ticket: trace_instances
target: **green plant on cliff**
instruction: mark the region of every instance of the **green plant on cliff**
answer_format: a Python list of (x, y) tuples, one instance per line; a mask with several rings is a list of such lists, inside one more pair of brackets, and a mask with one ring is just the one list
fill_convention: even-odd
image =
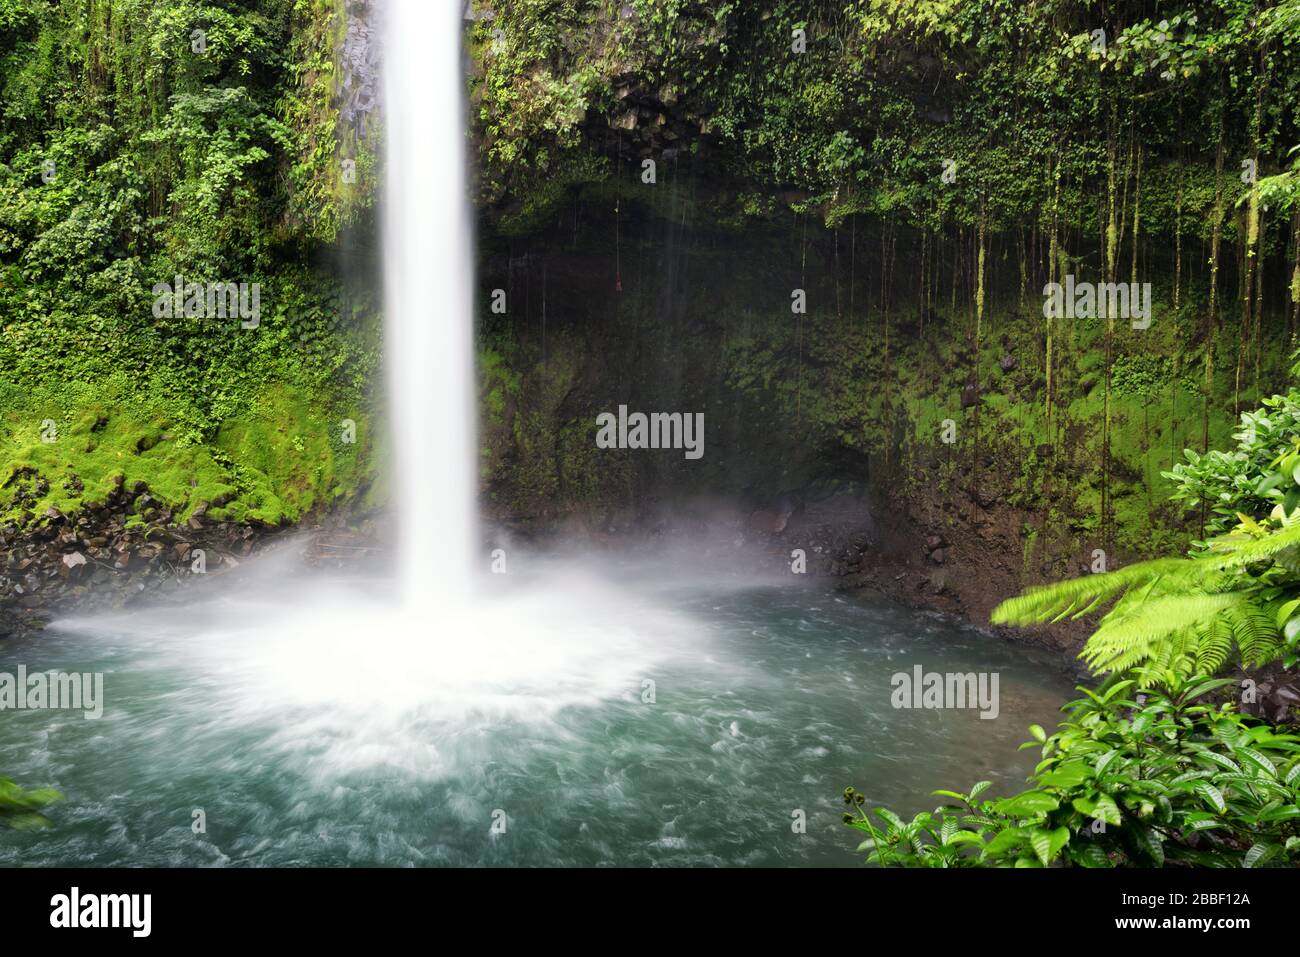
[(1243, 414), (1237, 447), (1230, 452), (1188, 453), (1188, 462), (1167, 474), (1175, 483), (1174, 499), (1193, 507), (1208, 501), (1217, 515), (1211, 527), (1222, 531), (1232, 516), (1232, 528), (1197, 546), (1189, 557), (1139, 562), (1117, 570), (1033, 588), (1000, 604), (993, 612), (994, 623), (1020, 625), (1083, 617), (1110, 606), (1080, 655), (1097, 672), (1122, 672), (1142, 664), (1164, 669), (1218, 671), (1235, 651), (1238, 664), (1255, 667), (1280, 658), (1288, 668), (1300, 657), (1300, 451), (1300, 395), (1290, 393), (1269, 398), (1259, 410)]
[(1280, 504), (1288, 513), (1300, 503), (1300, 487), (1295, 480), (1295, 469), (1300, 457), (1293, 454), (1300, 448), (1300, 394), (1295, 391), (1265, 399), (1260, 409), (1242, 413), (1235, 448), (1225, 451), (1211, 450), (1201, 455), (1190, 449), (1184, 452), (1187, 461), (1162, 474), (1175, 483), (1174, 499), (1190, 509), (1207, 511), (1205, 526), (1209, 534), (1222, 534), (1231, 528), (1242, 514), (1258, 518), (1266, 515)]

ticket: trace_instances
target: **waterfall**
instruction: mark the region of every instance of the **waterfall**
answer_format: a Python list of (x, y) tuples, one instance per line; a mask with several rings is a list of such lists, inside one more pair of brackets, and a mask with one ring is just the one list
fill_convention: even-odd
[[(504, 767), (513, 782), (536, 776), (534, 754), (550, 771), (569, 759), (561, 715), (584, 714), (613, 702), (624, 725), (634, 700), (656, 715), (645, 696), (668, 663), (710, 658), (709, 639), (692, 616), (667, 607), (648, 575), (633, 573), (631, 589), (604, 560), (511, 552), (509, 574), (478, 575), (476, 398), (472, 325), (472, 269), (460, 22), (446, 0), (387, 0), (383, 7), (387, 182), (384, 194), (385, 344), (395, 512), (400, 532), (397, 599), (367, 562), (346, 571), (304, 566), (305, 538), (193, 583), (184, 600), (56, 621), (51, 633), (87, 636), (90, 653), (131, 654), (131, 668), (106, 681), (106, 715), (124, 713), (129, 720), (103, 722), (130, 733), (137, 705), (162, 704), (174, 725), (202, 729), (185, 745), (192, 761), (184, 784), (193, 794), (210, 785), (209, 753), (239, 753), (235, 804), (264, 801), (247, 790), (250, 781), (265, 780), (277, 798), (290, 786), (342, 836), (354, 832), (354, 811), (383, 807), (383, 798), (409, 795), (408, 782), (448, 781), (451, 790), (427, 790), (440, 820), (471, 828), (480, 846), (489, 832), (476, 816), (504, 806), (513, 815), (512, 783), (482, 776), (483, 767)], [(344, 860), (314, 824), (286, 807), (288, 817), (262, 816), (290, 834), (282, 860), (330, 847), (315, 860)], [(422, 863), (439, 863), (442, 838), (369, 818), (369, 839), (380, 849), (392, 838)], [(170, 786), (174, 752), (150, 769), (160, 793)], [(109, 763), (127, 782), (135, 779), (132, 757)], [(98, 798), (96, 806), (119, 808), (123, 801)], [(607, 736), (600, 718), (596, 756)], [(344, 790), (360, 802), (338, 803)], [(0, 720), (0, 750), (9, 723)], [(85, 846), (112, 846), (98, 837)]]
[(408, 608), (462, 594), (470, 582), (476, 550), (476, 436), (473, 376), (471, 232), (465, 162), (464, 72), (461, 45), (462, 26), (457, 5), (433, 0), (390, 0), (386, 3), (384, 77), (386, 148), (386, 188), (384, 198), (385, 350), (396, 519), (399, 530), (398, 565), (400, 596)]

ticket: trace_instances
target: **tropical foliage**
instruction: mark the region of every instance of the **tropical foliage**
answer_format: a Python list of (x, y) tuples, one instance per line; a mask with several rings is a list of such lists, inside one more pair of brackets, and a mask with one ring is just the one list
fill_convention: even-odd
[(1043, 753), (1028, 790), (1002, 800), (978, 800), (988, 781), (967, 792), (937, 791), (957, 802), (904, 821), (887, 808), (865, 809), (865, 797), (850, 789), (845, 798), (856, 810), (845, 821), (871, 835), (861, 846), (875, 862), (908, 866), (1162, 866), (1167, 863), (1252, 867), (1300, 860), (1300, 737), (1238, 714), (1235, 697), (1216, 702), (1214, 693), (1236, 684), (1234, 679), (1212, 677), (1230, 664), (1257, 666), (1280, 659), (1289, 669), (1300, 655), (1300, 442), (1295, 426), (1296, 394), (1274, 397), (1256, 412), (1244, 414), (1236, 450), (1196, 457), (1168, 475), (1179, 487), (1174, 496), (1193, 508), (1208, 498), (1235, 526), (1196, 547), (1190, 557), (1159, 559), (1037, 588), (999, 604), (992, 617), (999, 624), (1025, 624), (1083, 617), (1109, 606), (1080, 655), (1093, 671), (1110, 675), (1101, 688), (1064, 707), (1068, 717), (1051, 737), (1035, 725), (1030, 730)]
[[(70, 514), (103, 495), (117, 476), (146, 482), (182, 516), (204, 502), (224, 501), (216, 516), (279, 523), (355, 491), (367, 472), (368, 429), (353, 448), (328, 441), (342, 417), (365, 423), (379, 352), (375, 304), (357, 272), (345, 297), (334, 250), (344, 234), (368, 231), (373, 193), (373, 136), (365, 138), (365, 122), (344, 123), (338, 51), (349, 25), (344, 4), (333, 0), (236, 0), (229, 2), (126, 0), (90, 4), (31, 0), (0, 0), (0, 387), (0, 523), (26, 524), (52, 506)], [(200, 284), (214, 281), (259, 284), (262, 314), (255, 330), (200, 317), (158, 318), (153, 289), (180, 276)], [(24, 509), (11, 501), (14, 477), (28, 472), (44, 476), (50, 490)], [(148, 432), (162, 437), (151, 462), (141, 462), (136, 443)], [(70, 471), (84, 479), (86, 496), (70, 495), (62, 486)], [(66, 441), (44, 444), (39, 431), (48, 420)], [(344, 159), (354, 162), (355, 184), (339, 179)], [(110, 424), (92, 436), (88, 429), (102, 418)], [(294, 437), (312, 454), (294, 455)]]
[(1110, 605), (1081, 654), (1086, 663), (1097, 672), (1122, 672), (1137, 666), (1215, 672), (1231, 661), (1254, 667), (1281, 657), (1288, 668), (1296, 662), (1300, 630), (1300, 426), (1297, 420), (1300, 397), (1295, 393), (1268, 399), (1263, 408), (1243, 415), (1236, 450), (1198, 456), (1188, 451), (1188, 463), (1167, 474), (1176, 484), (1174, 498), (1193, 508), (1209, 501), (1218, 515), (1213, 526), (1221, 529), (1232, 515), (1232, 528), (1197, 546), (1189, 557), (1140, 562), (1117, 570), (1029, 589), (1025, 594), (1003, 602), (993, 613), (994, 623), (1020, 625), (1082, 617)]
[(1261, 409), (1242, 413), (1239, 430), (1233, 435), (1237, 446), (1227, 451), (1211, 450), (1202, 455), (1188, 448), (1184, 453), (1186, 461), (1161, 474), (1174, 483), (1173, 499), (1188, 508), (1205, 515), (1204, 527), (1212, 535), (1224, 534), (1237, 524), (1239, 515), (1258, 516), (1269, 514), (1277, 504), (1289, 515), (1300, 502), (1300, 485), (1295, 481), (1300, 457), (1292, 457), (1300, 448), (1300, 393), (1293, 392), (1264, 399)]
[[(1066, 706), (1067, 718), (1052, 736), (1036, 725), (1025, 747), (1042, 749), (1029, 789), (1001, 800), (982, 798), (990, 782), (980, 782), (967, 793), (935, 791), (949, 800), (932, 812), (921, 812), (907, 822), (886, 808), (865, 809), (865, 797), (850, 787), (844, 797), (854, 810), (845, 814), (846, 823), (868, 835), (858, 848), (883, 866), (936, 867), (979, 866), (1047, 867), (1056, 864), (1087, 867), (1190, 865), (1247, 867), (1300, 862), (1300, 737), (1241, 717), (1230, 703), (1212, 703), (1212, 692), (1234, 683), (1230, 680), (1142, 671), (1140, 677), (1114, 681), (1098, 691), (1080, 688), (1084, 697)], [(1135, 695), (1139, 683), (1149, 690)]]

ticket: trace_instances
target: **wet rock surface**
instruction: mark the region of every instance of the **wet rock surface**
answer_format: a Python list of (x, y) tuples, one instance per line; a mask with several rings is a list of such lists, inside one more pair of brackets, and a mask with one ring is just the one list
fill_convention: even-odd
[(1300, 676), (1274, 665), (1254, 670), (1236, 672), (1237, 686), (1226, 689), (1237, 701), (1242, 712), (1261, 718), (1273, 724), (1300, 724)]
[(206, 520), (208, 505), (201, 505), (184, 523), (140, 481), (129, 487), (117, 485), (104, 501), (91, 503), (71, 517), (52, 507), (38, 517), (27, 513), (26, 523), (0, 525), (0, 638), (37, 629), (49, 618), (68, 609), (93, 610), (124, 607), (168, 589), (181, 587), (193, 574), (217, 574), (235, 567), (281, 532), (280, 528)]

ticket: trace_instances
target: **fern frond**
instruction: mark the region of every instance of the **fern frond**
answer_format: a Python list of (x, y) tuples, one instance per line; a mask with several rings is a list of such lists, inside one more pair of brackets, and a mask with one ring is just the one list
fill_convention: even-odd
[(1240, 607), (1229, 610), (1224, 617), (1239, 650), (1242, 663), (1248, 667), (1261, 665), (1281, 655), (1284, 645), (1281, 635), (1272, 617), (1260, 606), (1253, 604), (1244, 604)]
[(1173, 671), (1187, 671), (1202, 639), (1200, 635), (1191, 629), (1186, 629), (1170, 635), (1168, 640), (1156, 646), (1151, 664), (1152, 669), (1161, 674)]
[(1200, 634), (1200, 640), (1195, 649), (1195, 655), (1198, 671), (1209, 674), (1216, 673), (1226, 662), (1233, 646), (1233, 630), (1227, 620), (1227, 616), (1219, 616)]
[(1136, 587), (1152, 584), (1165, 577), (1190, 577), (1196, 575), (1198, 562), (1190, 559), (1169, 558), (1138, 563), (1110, 572), (1088, 575), (1060, 582), (1032, 587), (1019, 596), (1005, 600), (994, 609), (991, 620), (996, 624), (1024, 625), (1044, 622), (1082, 610), (1081, 615)]
[(1094, 672), (1121, 672), (1140, 665), (1171, 672), (1194, 668), (1212, 674), (1226, 666), (1234, 650), (1244, 666), (1262, 665), (1281, 656), (1286, 646), (1276, 621), (1280, 601), (1265, 598), (1264, 580), (1246, 566), (1270, 562), (1282, 566), (1300, 562), (1300, 521), (1270, 529), (1244, 520), (1237, 530), (1212, 542), (1209, 551), (1192, 558), (1161, 559), (1050, 585), (1037, 586), (998, 605), (991, 618), (998, 624), (1028, 624), (1088, 614), (1108, 603), (1110, 607), (1079, 655)]
[(1242, 596), (1229, 593), (1211, 595), (1193, 594), (1166, 595), (1125, 607), (1113, 609), (1102, 621), (1100, 626), (1087, 642), (1080, 656), (1094, 671), (1121, 671), (1157, 656), (1158, 646), (1178, 634), (1187, 631), (1203, 631), (1228, 609), (1244, 602)]
[(1239, 533), (1233, 533), (1215, 540), (1210, 545), (1210, 554), (1217, 557), (1216, 566), (1222, 569), (1235, 568), (1273, 558), (1286, 550), (1300, 546), (1300, 523), (1274, 530), (1261, 537)]

